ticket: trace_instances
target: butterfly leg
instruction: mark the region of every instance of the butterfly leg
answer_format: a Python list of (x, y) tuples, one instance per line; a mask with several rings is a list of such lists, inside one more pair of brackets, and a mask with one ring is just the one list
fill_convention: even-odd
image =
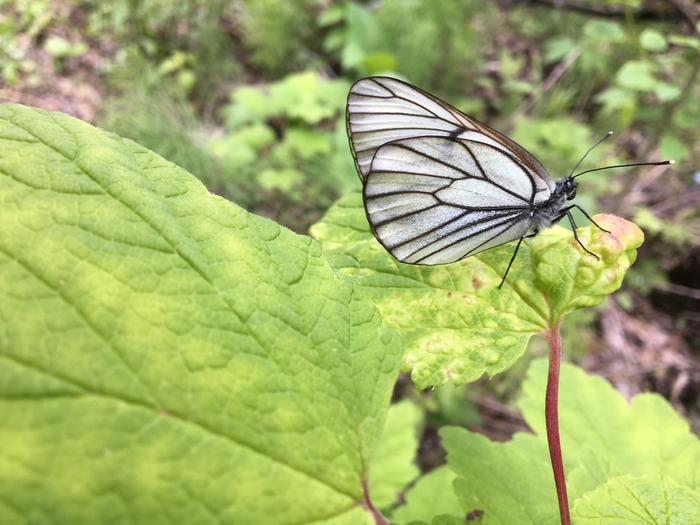
[(576, 208), (584, 214), (589, 220), (589, 221), (601, 230), (607, 233), (611, 233), (611, 232), (603, 228), (595, 222), (587, 212), (577, 204), (573, 204), (566, 208), (567, 211), (573, 208)]
[(520, 238), (517, 245), (513, 255), (509, 263), (505, 273), (500, 284), (499, 283), (498, 289), (500, 289), (504, 283), (511, 267), (516, 257), (521, 244), (524, 238), (529, 238), (534, 237), (538, 232), (536, 231), (525, 235)]
[(569, 219), (575, 239), (584, 251), (600, 260), (600, 257), (593, 253), (585, 247), (578, 237), (576, 231), (577, 227), (573, 217), (571, 213), (571, 209), (576, 208), (582, 211), (589, 220), (599, 228), (604, 231), (608, 232), (595, 223), (586, 212), (582, 210), (579, 206), (574, 204), (569, 206), (562, 209), (562, 213), (552, 222), (557, 224), (565, 215)]

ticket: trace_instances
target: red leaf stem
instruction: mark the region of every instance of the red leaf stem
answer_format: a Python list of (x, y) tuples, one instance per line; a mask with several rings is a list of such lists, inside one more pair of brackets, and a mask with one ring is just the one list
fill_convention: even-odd
[(571, 521), (567, 493), (560, 440), (558, 414), (559, 383), (562, 348), (561, 341), (560, 322), (556, 322), (548, 331), (543, 334), (547, 339), (549, 344), (549, 365), (545, 404), (545, 413), (547, 437), (551, 461), (557, 494), (562, 525), (570, 525)]

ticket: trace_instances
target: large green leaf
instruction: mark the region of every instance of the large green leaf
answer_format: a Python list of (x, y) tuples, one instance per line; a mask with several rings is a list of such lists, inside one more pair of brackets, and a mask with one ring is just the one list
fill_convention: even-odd
[(0, 503), (0, 523), (131, 524), (366, 523), (363, 491), (378, 444), (401, 354), (398, 338), (382, 321), (361, 288), (329, 267), (318, 244), (210, 194), (194, 177), (138, 145), (61, 114), (7, 105), (0, 107)]
[(323, 244), (325, 255), (336, 268), (367, 289), (386, 322), (401, 334), (404, 342), (404, 370), (412, 370), (412, 378), (419, 388), (441, 385), (450, 380), (457, 384), (476, 380), (486, 372), (491, 375), (505, 370), (522, 355), (531, 336), (546, 331), (570, 311), (600, 303), (606, 295), (618, 289), (626, 270), (636, 259), (636, 249), (643, 240), (643, 233), (633, 224), (611, 215), (596, 216), (595, 220), (603, 227), (611, 231), (610, 235), (593, 226), (577, 229), (578, 236), (588, 249), (599, 255), (599, 259), (585, 253), (573, 239), (572, 233), (560, 227), (547, 229), (530, 242), (524, 242), (502, 289), (497, 288), (516, 247), (512, 243), (491, 249), (453, 264), (430, 267), (397, 263), (374, 239), (365, 217), (360, 193), (353, 193), (340, 200), (310, 232)]

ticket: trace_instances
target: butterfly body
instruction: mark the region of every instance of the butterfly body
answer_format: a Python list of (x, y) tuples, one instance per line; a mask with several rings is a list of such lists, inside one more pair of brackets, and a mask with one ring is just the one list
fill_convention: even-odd
[(572, 220), (567, 202), (575, 197), (578, 184), (571, 176), (554, 181), (540, 162), (514, 141), (420, 89), (393, 78), (369, 77), (358, 81), (350, 89), (347, 107), (347, 128), (356, 168), (363, 183), (363, 197), (367, 218), (376, 238), (400, 262), (429, 265), (451, 263), (493, 247), (534, 235), (567, 215)]
[(565, 203), (569, 200), (573, 200), (576, 195), (578, 183), (569, 178), (560, 178), (555, 181), (555, 188), (548, 199), (534, 208), (532, 212), (532, 231), (538, 232), (545, 228), (550, 227), (557, 222), (558, 218), (562, 213), (565, 208)]

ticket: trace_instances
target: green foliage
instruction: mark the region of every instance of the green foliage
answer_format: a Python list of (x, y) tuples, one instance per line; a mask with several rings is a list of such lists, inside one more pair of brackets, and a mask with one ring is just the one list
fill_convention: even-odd
[(446, 465), (436, 469), (420, 478), (406, 493), (406, 503), (398, 508), (391, 516), (392, 522), (401, 524), (413, 521), (423, 521), (429, 523), (432, 518), (441, 514), (454, 515), (459, 515), (463, 513), (452, 487), (456, 474)]
[[(562, 445), (574, 523), (598, 523), (614, 509), (620, 523), (668, 523), (663, 517), (676, 516), (669, 522), (690, 525), (700, 511), (697, 473), (700, 468), (700, 442), (689, 430), (687, 425), (660, 396), (652, 394), (637, 395), (630, 405), (603, 379), (585, 374), (571, 365), (563, 365), (562, 370), (559, 410)], [(558, 523), (558, 511), (544, 429), (543, 409), (547, 367), (545, 359), (533, 363), (523, 388), (523, 396), (518, 405), (535, 435), (517, 434), (507, 443), (490, 442), (485, 437), (456, 428), (442, 428), (443, 444), (448, 451), (448, 463), (457, 476), (454, 486), (464, 513), (478, 508), (484, 511), (483, 523)], [(638, 522), (630, 516), (648, 516)], [(418, 499), (409, 491), (407, 498)]]
[[(630, 405), (604, 380), (595, 376), (587, 376), (578, 368), (565, 364), (562, 368), (560, 410), (562, 443), (574, 523), (640, 523), (659, 524), (668, 523), (692, 525), (700, 510), (697, 473), (700, 468), (700, 442), (689, 430), (687, 425), (660, 396), (652, 394), (637, 395)], [(543, 407), (547, 368), (547, 361), (540, 359), (532, 362), (518, 406), (536, 435), (519, 433), (506, 443), (490, 442), (485, 436), (454, 427), (446, 427), (441, 430), (444, 445), (448, 452), (448, 467), (442, 467), (420, 478), (405, 494), (406, 503), (391, 514), (392, 523), (405, 524), (417, 522), (430, 523), (433, 516), (459, 516), (479, 510), (484, 524), (505, 523), (533, 524), (558, 523), (559, 516), (544, 431)]]
[(639, 226), (653, 235), (659, 235), (668, 243), (676, 245), (682, 245), (689, 241), (693, 234), (687, 228), (680, 224), (673, 224), (658, 218), (651, 213), (647, 208), (639, 208), (635, 213), (634, 220)]
[(98, 125), (130, 139), (152, 150), (195, 175), (212, 187), (217, 181), (217, 167), (213, 158), (198, 143), (207, 130), (197, 118), (187, 101), (183, 89), (179, 86), (162, 86), (163, 76), (146, 62), (141, 61), (136, 78), (131, 77), (135, 69), (135, 58), (131, 67), (115, 71), (112, 77), (114, 87), (125, 94), (111, 98), (106, 102), (98, 119)]
[[(134, 523), (366, 523), (362, 484), (369, 476), (400, 362), (399, 337), (384, 326), (370, 300), (352, 280), (341, 276), (327, 263), (318, 244), (209, 193), (195, 178), (141, 146), (62, 114), (8, 105), (0, 106), (0, 196), (2, 200), (0, 240), (0, 357), (0, 442), (0, 522), (7, 525), (48, 520), (55, 524)], [(403, 484), (416, 473), (404, 469)]]
[(475, 5), (468, 3), (452, 1), (435, 3), (428, 0), (386, 0), (375, 9), (352, 2), (345, 2), (340, 6), (336, 6), (320, 19), (320, 24), (327, 25), (343, 23), (329, 32), (324, 45), (325, 50), (339, 54), (343, 68), (357, 75), (363, 76), (391, 71), (398, 72), (425, 89), (461, 95), (466, 84), (482, 71), (481, 58), (477, 53), (478, 36), (474, 26), (490, 18), (494, 12), (491, 5)]
[[(312, 199), (317, 204), (316, 215), (322, 204), (330, 205), (331, 198), (355, 188), (359, 185), (343, 126), (334, 121), (342, 113), (349, 84), (342, 80), (326, 80), (313, 71), (288, 76), (282, 80), (258, 87), (242, 86), (231, 93), (231, 103), (223, 109), (227, 133), (211, 142), (210, 150), (223, 166), (222, 182), (225, 194), (237, 194), (244, 205), (253, 209), (274, 191), (280, 198), (291, 203), (298, 203)], [(305, 219), (303, 223), (291, 225), (304, 231), (311, 221)], [(259, 188), (267, 190), (268, 194), (258, 192)], [(322, 201), (320, 195), (327, 195)]]
[(671, 479), (648, 475), (637, 477), (628, 475), (610, 479), (608, 483), (585, 495), (583, 501), (578, 504), (574, 510), (574, 521), (577, 525), (598, 524), (603, 520), (607, 525), (626, 525), (630, 523), (657, 525), (670, 523), (691, 525), (696, 522), (700, 511), (700, 492), (678, 485)]
[(419, 432), (422, 428), (423, 413), (418, 407), (409, 401), (402, 401), (390, 407), (384, 427), (380, 444), (372, 468), (372, 476), (370, 481), (369, 490), (374, 505), (379, 508), (388, 508), (396, 503), (396, 495), (402, 491), (410, 482), (417, 478), (420, 473), (419, 469), (413, 462), (419, 443)]
[[(28, 86), (33, 87), (40, 85), (42, 78), (39, 65), (35, 57), (30, 56), (28, 42), (34, 40), (54, 22), (57, 10), (49, 0), (28, 0), (21, 2), (3, 2), (3, 10), (0, 19), (0, 66), (3, 80), (5, 84), (12, 86), (18, 83), (22, 78)], [(58, 36), (52, 36), (47, 39), (44, 44), (46, 51), (51, 55), (59, 59), (84, 53), (86, 49), (83, 42), (74, 43)]]
[(613, 233), (606, 234), (593, 225), (578, 229), (578, 237), (599, 259), (587, 254), (573, 241), (572, 234), (559, 227), (547, 229), (529, 243), (523, 243), (503, 288), (497, 289), (514, 249), (512, 244), (497, 247), (450, 265), (426, 266), (401, 264), (394, 260), (373, 237), (365, 217), (360, 194), (354, 193), (343, 199), (329, 211), (322, 221), (312, 227), (311, 233), (323, 246), (327, 257), (339, 271), (354, 278), (372, 297), (386, 323), (400, 333), (404, 342), (404, 371), (411, 370), (413, 382), (420, 388), (445, 384), (450, 380), (457, 384), (474, 381), (486, 373), (493, 375), (507, 369), (524, 353), (528, 341), (533, 334), (543, 332), (558, 322), (567, 312), (601, 303), (605, 295), (619, 288), (624, 274), (636, 257), (636, 249), (643, 240), (642, 232), (634, 225), (614, 216), (598, 216), (596, 222)]
[(245, 0), (242, 4), (241, 22), (245, 33), (245, 40), (251, 52), (251, 62), (270, 75), (279, 75), (292, 70), (294, 64), (308, 62), (308, 58), (304, 56), (304, 50), (310, 47), (316, 35), (313, 16), (315, 7), (319, 4), (319, 0), (292, 0), (281, 2), (277, 0)]
[[(593, 137), (591, 128), (570, 118), (529, 119), (524, 118), (517, 121), (511, 137), (528, 151), (533, 152), (554, 178), (567, 176), (585, 153), (584, 145), (588, 144), (592, 145), (599, 137)], [(605, 152), (605, 147), (601, 146), (592, 151), (586, 161), (588, 166), (600, 166)], [(590, 180), (582, 181), (589, 184), (591, 177), (586, 177)]]

